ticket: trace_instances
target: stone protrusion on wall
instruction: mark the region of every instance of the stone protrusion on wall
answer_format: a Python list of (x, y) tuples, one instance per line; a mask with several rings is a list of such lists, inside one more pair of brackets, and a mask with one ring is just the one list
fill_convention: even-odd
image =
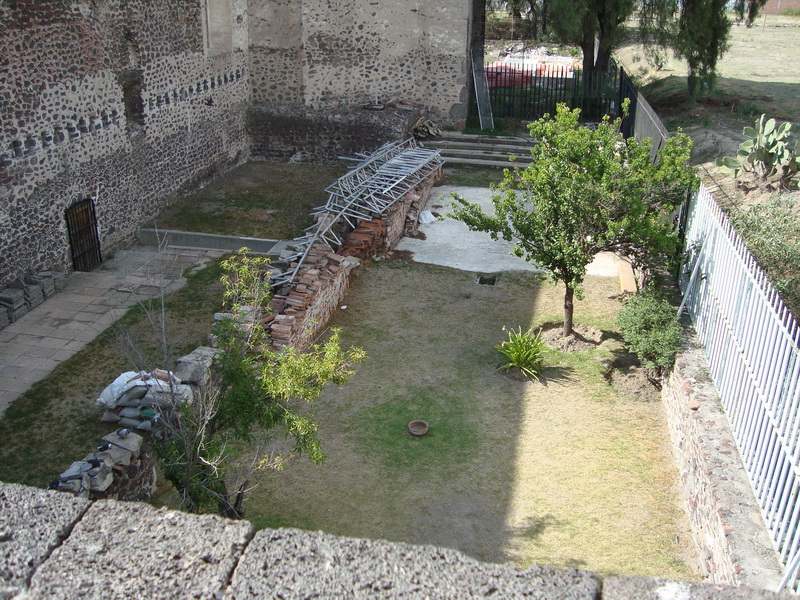
[(0, 482), (0, 600), (144, 599), (151, 600), (194, 598), (202, 600), (231, 600), (333, 598), (364, 600), (426, 599), (467, 600), (490, 598), (544, 600), (773, 600), (793, 598), (758, 589), (640, 577), (615, 576), (603, 579), (600, 575), (576, 568), (564, 569), (538, 565), (522, 570), (511, 564), (483, 563), (452, 549), (375, 540), (344, 538), (324, 533), (286, 529), (264, 529), (255, 534), (251, 523), (225, 519), (217, 516), (180, 513), (137, 503), (125, 503), (108, 500), (90, 501), (65, 494)]
[(669, 378), (663, 385), (662, 392), (674, 453), (678, 466), (694, 543), (698, 551), (700, 572), (710, 582), (773, 588), (781, 579), (782, 569), (760, 516), (760, 512), (729, 427), (715, 387), (708, 375), (708, 365), (702, 350), (687, 339)]

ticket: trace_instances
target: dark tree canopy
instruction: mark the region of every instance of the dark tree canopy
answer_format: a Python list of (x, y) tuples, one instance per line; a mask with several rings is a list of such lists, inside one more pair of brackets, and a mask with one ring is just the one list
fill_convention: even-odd
[[(580, 46), (583, 52), (583, 73), (606, 71), (613, 52), (625, 38), (625, 23), (633, 19), (637, 22), (640, 41), (649, 47), (651, 56), (670, 48), (679, 57), (687, 62), (689, 93), (695, 99), (702, 91), (713, 88), (717, 63), (728, 47), (731, 23), (727, 10), (730, 3), (724, 0), (478, 0), (492, 7), (503, 5), (519, 10), (524, 5), (544, 33), (551, 32), (562, 42)], [(750, 26), (767, 0), (735, 0), (732, 6), (735, 17)]]

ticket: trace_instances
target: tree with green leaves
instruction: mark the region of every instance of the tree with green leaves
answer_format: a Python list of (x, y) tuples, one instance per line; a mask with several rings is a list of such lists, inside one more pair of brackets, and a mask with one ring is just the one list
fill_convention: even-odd
[(501, 238), (516, 243), (513, 253), (547, 272), (552, 281), (565, 284), (563, 336), (572, 335), (574, 298), (582, 295), (581, 287), (587, 268), (598, 252), (612, 251), (638, 265), (673, 256), (679, 245), (669, 216), (696, 183), (695, 172), (688, 162), (692, 141), (681, 132), (669, 138), (653, 163), (650, 140), (624, 139), (619, 130), (620, 120), (605, 119), (594, 129), (581, 126), (578, 111), (559, 104), (554, 118), (548, 115), (530, 125), (530, 133), (539, 143), (531, 150), (532, 161), (525, 169), (506, 170), (504, 180), (493, 197), (494, 215), (485, 214), (480, 207), (457, 196), (452, 215), (473, 230), (488, 232), (495, 239)]
[[(165, 417), (165, 429), (156, 446), (165, 476), (179, 492), (183, 507), (193, 512), (219, 511), (226, 516), (236, 518), (242, 517), (242, 502), (249, 483), (231, 470), (231, 448), (253, 441), (254, 434), (277, 429), (294, 441), (294, 453), (307, 455), (317, 464), (324, 458), (312, 415), (303, 409), (319, 397), (326, 382), (344, 383), (352, 373), (352, 366), (364, 358), (363, 350), (353, 348), (343, 350), (338, 331), (334, 331), (327, 340), (302, 353), (290, 347), (280, 351), (271, 350), (261, 320), (266, 312), (272, 293), (266, 273), (268, 259), (251, 256), (243, 249), (223, 262), (224, 300), (232, 312), (213, 329), (217, 339), (216, 368), (212, 384), (190, 403), (178, 407), (175, 413)], [(257, 468), (278, 468), (283, 462), (279, 456), (265, 456), (256, 461)]]
[[(626, 22), (637, 19), (639, 40), (647, 46), (650, 57), (656, 57), (665, 49), (670, 49), (687, 62), (690, 97), (697, 98), (702, 91), (712, 89), (715, 80), (717, 63), (728, 47), (731, 23), (728, 13), (729, 3), (725, 0), (646, 0), (639, 2), (632, 0), (541, 0), (532, 3), (537, 11), (547, 16), (542, 25), (554, 32), (561, 42), (579, 45), (583, 53), (583, 71), (585, 75), (607, 71), (612, 53), (626, 37)], [(732, 7), (735, 17), (750, 26), (767, 0), (735, 0)]]

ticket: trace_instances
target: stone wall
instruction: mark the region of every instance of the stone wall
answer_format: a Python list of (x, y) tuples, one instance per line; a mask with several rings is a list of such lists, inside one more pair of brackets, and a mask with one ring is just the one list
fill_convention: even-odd
[(101, 250), (106, 253), (131, 240), (140, 224), (159, 211), (176, 192), (191, 187), (247, 159), (249, 148), (245, 117), (251, 91), (247, 68), (247, 25), (246, 0), (233, 0), (231, 52), (216, 52), (206, 46), (203, 4), (198, 0), (153, 3), (146, 0), (21, 0), (3, 4), (0, 47), (11, 50), (0, 57), (0, 106), (3, 116), (0, 138), (0, 250), (0, 285), (42, 270), (68, 271), (71, 261), (64, 212), (74, 202), (94, 197)]
[(412, 2), (376, 2), (369, 0), (250, 0), (250, 60), (254, 101), (260, 103), (297, 103), (308, 107), (329, 109), (344, 105), (358, 106), (375, 102), (401, 101), (417, 106), (437, 120), (450, 123), (466, 119), (468, 56), (472, 2), (442, 2), (431, 0)]
[(699, 553), (701, 574), (710, 582), (773, 588), (781, 581), (782, 569), (768, 535), (714, 385), (708, 375), (708, 366), (702, 351), (691, 338), (686, 340), (669, 379), (663, 386), (662, 393), (675, 456), (677, 461), (694, 543)]
[(248, 112), (248, 130), (252, 140), (251, 152), (253, 157), (270, 160), (325, 163), (340, 162), (339, 157), (371, 152), (388, 141), (400, 141), (410, 137), (409, 130), (415, 119), (417, 113), (398, 109), (368, 110), (358, 107), (353, 107), (336, 110), (315, 109), (295, 104), (271, 104), (261, 103), (250, 106)]
[(99, 599), (145, 598), (152, 600), (182, 598), (242, 600), (261, 598), (305, 599), (314, 598), (470, 600), (489, 597), (546, 600), (771, 600), (791, 597), (751, 588), (740, 588), (639, 577), (602, 577), (589, 571), (535, 565), (520, 571), (514, 565), (481, 563), (455, 550), (374, 540), (359, 540), (291, 529), (266, 529), (256, 532), (249, 522), (227, 520), (217, 516), (179, 513), (141, 504), (101, 500), (93, 502), (67, 494), (0, 482), (0, 600), (16, 597), (27, 600), (94, 598)]

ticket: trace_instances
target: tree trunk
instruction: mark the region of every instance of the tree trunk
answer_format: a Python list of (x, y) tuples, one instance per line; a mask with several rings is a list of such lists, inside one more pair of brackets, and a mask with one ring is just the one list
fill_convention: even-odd
[(573, 329), (573, 309), (574, 289), (567, 284), (565, 284), (564, 311), (564, 317), (563, 336), (566, 337), (572, 335)]

